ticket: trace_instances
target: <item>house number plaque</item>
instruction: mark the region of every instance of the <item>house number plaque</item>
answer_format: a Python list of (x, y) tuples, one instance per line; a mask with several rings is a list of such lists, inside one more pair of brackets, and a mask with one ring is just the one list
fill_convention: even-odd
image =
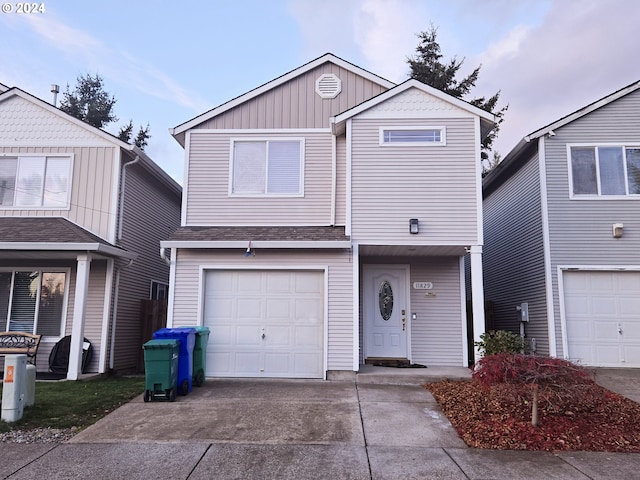
[(416, 290), (429, 290), (433, 289), (433, 283), (431, 282), (414, 282), (412, 287)]

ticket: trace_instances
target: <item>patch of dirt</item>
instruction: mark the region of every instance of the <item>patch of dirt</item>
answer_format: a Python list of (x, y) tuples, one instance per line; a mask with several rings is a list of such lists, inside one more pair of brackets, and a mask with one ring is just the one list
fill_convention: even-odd
[(434, 396), (446, 416), (468, 446), (477, 448), (515, 450), (573, 451), (640, 452), (640, 404), (608, 390), (594, 383), (582, 386), (578, 396), (560, 406), (548, 404), (539, 408), (538, 426), (531, 426), (531, 406), (530, 397), (518, 393), (508, 385), (498, 385), (485, 390), (474, 381), (441, 381), (423, 385)]

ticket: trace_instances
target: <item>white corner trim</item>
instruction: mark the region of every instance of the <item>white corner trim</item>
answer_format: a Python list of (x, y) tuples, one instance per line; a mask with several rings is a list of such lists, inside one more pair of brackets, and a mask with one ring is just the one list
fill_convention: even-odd
[(177, 248), (172, 248), (171, 250), (169, 278), (169, 295), (167, 307), (167, 328), (173, 328), (173, 321), (175, 300), (175, 293), (177, 261)]
[[(546, 157), (544, 137), (540, 137), (538, 148), (539, 176), (540, 197), (541, 202), (543, 249), (543, 255), (546, 305), (549, 352), (550, 356), (557, 356), (557, 341), (553, 281), (551, 256), (548, 203), (546, 173)], [(562, 350), (566, 353), (566, 345)], [(565, 328), (560, 326), (563, 333)]]
[(181, 210), (181, 226), (187, 226), (187, 211), (188, 207), (189, 187), (189, 176), (191, 143), (191, 137), (192, 131), (186, 132), (184, 152), (184, 162), (183, 183), (184, 185), (183, 190)]
[(346, 122), (346, 200), (345, 235), (350, 236), (352, 229), (352, 120), (349, 118)]
[(469, 359), (468, 344), (467, 339), (469, 334), (466, 310), (466, 292), (465, 269), (465, 257), (461, 256), (459, 259), (459, 271), (460, 293), (461, 324), (461, 330), (463, 333), (461, 340), (462, 344), (462, 367), (468, 367), (469, 365), (468, 357)]
[(353, 289), (352, 293), (353, 327), (353, 338), (352, 342), (353, 346), (353, 371), (357, 372), (359, 370), (360, 360), (360, 331), (359, 327), (360, 323), (360, 304), (359, 297), (360, 293), (359, 269), (359, 246), (356, 242), (352, 247), (352, 279)]

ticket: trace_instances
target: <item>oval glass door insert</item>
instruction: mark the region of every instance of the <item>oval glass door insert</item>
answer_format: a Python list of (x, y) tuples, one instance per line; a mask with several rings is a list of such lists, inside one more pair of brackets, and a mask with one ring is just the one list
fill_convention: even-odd
[(379, 290), (379, 309), (383, 320), (388, 321), (392, 315), (393, 307), (393, 293), (391, 285), (388, 281), (384, 280), (381, 284)]

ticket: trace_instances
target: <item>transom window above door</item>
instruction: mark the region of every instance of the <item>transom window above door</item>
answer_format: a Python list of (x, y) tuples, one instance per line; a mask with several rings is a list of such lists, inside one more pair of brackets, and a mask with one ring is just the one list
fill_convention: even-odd
[(247, 196), (303, 196), (303, 173), (304, 141), (300, 139), (279, 139), (277, 140), (232, 140), (232, 150), (230, 184), (230, 195)]
[(70, 157), (46, 156), (17, 156), (15, 157), (0, 157), (0, 208), (14, 207), (23, 208), (48, 208), (65, 209), (69, 207), (69, 200), (71, 180), (71, 161)]
[(569, 146), (571, 189), (573, 197), (592, 196), (617, 196), (640, 195), (640, 146), (629, 147), (605, 145), (601, 146)]

